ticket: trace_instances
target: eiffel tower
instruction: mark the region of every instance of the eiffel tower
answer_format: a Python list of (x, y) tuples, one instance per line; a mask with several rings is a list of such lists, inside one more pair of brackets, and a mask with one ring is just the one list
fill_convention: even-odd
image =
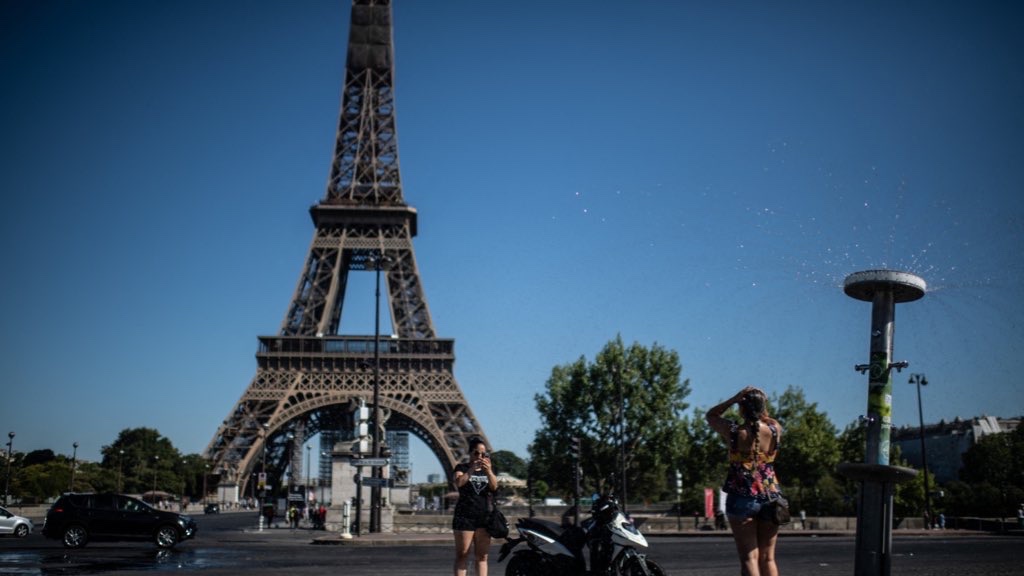
[[(375, 379), (378, 374), (380, 412), (387, 413), (387, 429), (411, 432), (424, 441), (450, 477), (455, 465), (468, 455), (468, 439), (484, 435), (453, 375), (454, 340), (437, 338), (422, 287), (411, 240), (417, 233), (417, 211), (405, 203), (400, 179), (395, 114), (391, 0), (353, 0), (344, 87), (334, 155), (325, 197), (310, 209), (315, 231), (299, 281), (277, 336), (259, 336), (256, 373), (240, 400), (232, 407), (205, 451), (213, 473), (220, 473), (220, 485), (233, 485), (244, 496), (257, 471), (265, 470), (274, 485), (280, 485), (287, 469), (301, 471), (301, 446), (321, 431), (352, 438), (354, 406), (361, 400), (372, 406)], [(370, 271), (385, 276), (393, 337), (341, 335), (341, 323), (346, 284), (351, 271)], [(381, 262), (391, 263), (382, 273)]]

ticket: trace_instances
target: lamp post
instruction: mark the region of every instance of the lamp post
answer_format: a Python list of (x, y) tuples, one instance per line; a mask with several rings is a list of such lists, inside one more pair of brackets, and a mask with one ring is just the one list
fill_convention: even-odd
[(260, 433), (262, 440), (261, 471), (259, 476), (260, 490), (258, 503), (259, 509), (259, 517), (258, 530), (262, 531), (264, 527), (264, 503), (266, 495), (266, 454), (267, 436), (269, 428), (269, 424), (263, 423), (261, 426)]
[(202, 502), (204, 506), (204, 510), (207, 502), (207, 477), (209, 468), (209, 464), (204, 464), (203, 481), (203, 493)]
[(73, 442), (73, 454), (71, 476), (69, 487), (69, 491), (74, 491), (74, 484), (76, 472), (77, 454), (77, 448), (80, 444), (77, 442)]
[[(373, 457), (378, 460), (381, 456), (380, 393), (380, 289), (381, 271), (391, 260), (379, 250), (369, 256), (368, 264), (372, 265), (376, 275), (375, 294), (375, 320), (374, 353), (373, 412), (372, 423), (373, 427), (372, 444)], [(376, 533), (381, 531), (381, 489), (380, 485), (373, 485), (371, 490), (370, 533)], [(382, 467), (374, 466), (372, 476), (376, 479), (381, 478)]]
[(11, 430), (8, 434), (9, 440), (7, 444), (8, 450), (5, 487), (3, 502), (4, 507), (8, 504), (8, 499), (10, 480), (11, 461), (12, 461), (13, 438), (15, 437), (15, 432)]
[(294, 456), (293, 452), (295, 435), (292, 431), (286, 434), (287, 444), (286, 443), (287, 451), (287, 458), (286, 462), (287, 470), (287, 494), (291, 494), (294, 481), (294, 472), (293, 468)]
[(616, 383), (619, 403), (618, 408), (618, 432), (620, 469), (621, 495), (621, 507), (623, 515), (627, 515), (627, 490), (626, 467), (625, 442), (625, 427), (624, 400), (622, 380), (621, 376), (618, 371), (613, 369), (613, 374), (616, 378)]
[(305, 485), (303, 491), (304, 502), (308, 507), (309, 501), (310, 471), (310, 462), (311, 446), (307, 444), (306, 447), (307, 454), (306, 463), (306, 480)]
[[(319, 496), (318, 501), (321, 503), (327, 502), (326, 496), (324, 491), (329, 482), (326, 483), (322, 473), (318, 474), (319, 480)], [(331, 453), (327, 451), (321, 451), (320, 454), (321, 458), (320, 462), (321, 466), (318, 472), (322, 470), (322, 464), (325, 458), (331, 457)], [(328, 470), (332, 472), (333, 463), (330, 463)], [(332, 476), (328, 474), (328, 479), (332, 479)]]
[(923, 412), (921, 394), (921, 386), (926, 386), (928, 382), (924, 374), (914, 373), (910, 375), (909, 384), (916, 384), (919, 413), (920, 438), (921, 446), (922, 468), (922, 473), (924, 477), (924, 491), (925, 503), (926, 529), (929, 528), (932, 521), (932, 515), (930, 503), (930, 495), (929, 482), (927, 472), (927, 465), (925, 431), (923, 417)]
[(153, 483), (152, 496), (154, 505), (156, 504), (157, 478), (157, 469), (159, 462), (159, 456), (155, 454), (154, 458), (153, 479)]
[(122, 476), (124, 449), (119, 449), (118, 467), (118, 471), (117, 488), (118, 492), (123, 492), (122, 483)]

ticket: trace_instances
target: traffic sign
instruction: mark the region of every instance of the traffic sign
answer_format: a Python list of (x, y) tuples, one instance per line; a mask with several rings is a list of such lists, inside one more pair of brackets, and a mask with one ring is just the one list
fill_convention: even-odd
[(361, 482), (363, 486), (368, 486), (389, 487), (389, 479), (385, 478), (378, 478), (369, 477), (363, 478)]
[(364, 458), (362, 459), (357, 459), (353, 461), (353, 464), (357, 466), (362, 466), (381, 467), (386, 466), (390, 463), (389, 459), (383, 458)]

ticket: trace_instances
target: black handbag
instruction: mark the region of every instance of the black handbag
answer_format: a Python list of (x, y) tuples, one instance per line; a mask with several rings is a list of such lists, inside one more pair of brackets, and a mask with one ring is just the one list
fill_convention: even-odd
[(487, 518), (486, 529), (489, 535), (493, 538), (507, 538), (509, 531), (509, 526), (504, 514), (497, 508), (492, 499), (492, 508)]
[(762, 506), (758, 513), (759, 520), (769, 521), (779, 526), (791, 523), (791, 515), (788, 506), (788, 501), (780, 495), (771, 497), (770, 501)]

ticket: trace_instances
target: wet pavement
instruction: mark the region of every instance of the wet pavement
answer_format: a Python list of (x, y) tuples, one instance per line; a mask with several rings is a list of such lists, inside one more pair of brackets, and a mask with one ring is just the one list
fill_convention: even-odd
[[(151, 543), (92, 543), (79, 550), (65, 550), (60, 543), (42, 538), (37, 532), (24, 539), (0, 538), (0, 575), (88, 575), (116, 573), (120, 576), (197, 572), (205, 576), (245, 574), (251, 576), (287, 574), (291, 576), (343, 573), (347, 576), (402, 576), (447, 575), (451, 573), (451, 535), (446, 533), (388, 534), (364, 535), (347, 541), (332, 533), (304, 529), (272, 528), (257, 532), (246, 515), (227, 514), (197, 518), (201, 526), (196, 538), (167, 551), (158, 549)], [(894, 538), (893, 573), (908, 576), (931, 574), (978, 576), (984, 575), (1020, 574), (1018, 553), (1021, 537), (990, 535), (964, 531), (899, 531)], [(651, 535), (649, 556), (659, 562), (668, 574), (735, 575), (737, 567), (733, 542), (726, 532)], [(854, 538), (849, 532), (788, 532), (779, 540), (778, 553), (780, 568), (785, 574), (841, 575), (853, 574)], [(490, 574), (502, 575), (506, 564), (497, 564), (497, 546), (491, 549)]]

